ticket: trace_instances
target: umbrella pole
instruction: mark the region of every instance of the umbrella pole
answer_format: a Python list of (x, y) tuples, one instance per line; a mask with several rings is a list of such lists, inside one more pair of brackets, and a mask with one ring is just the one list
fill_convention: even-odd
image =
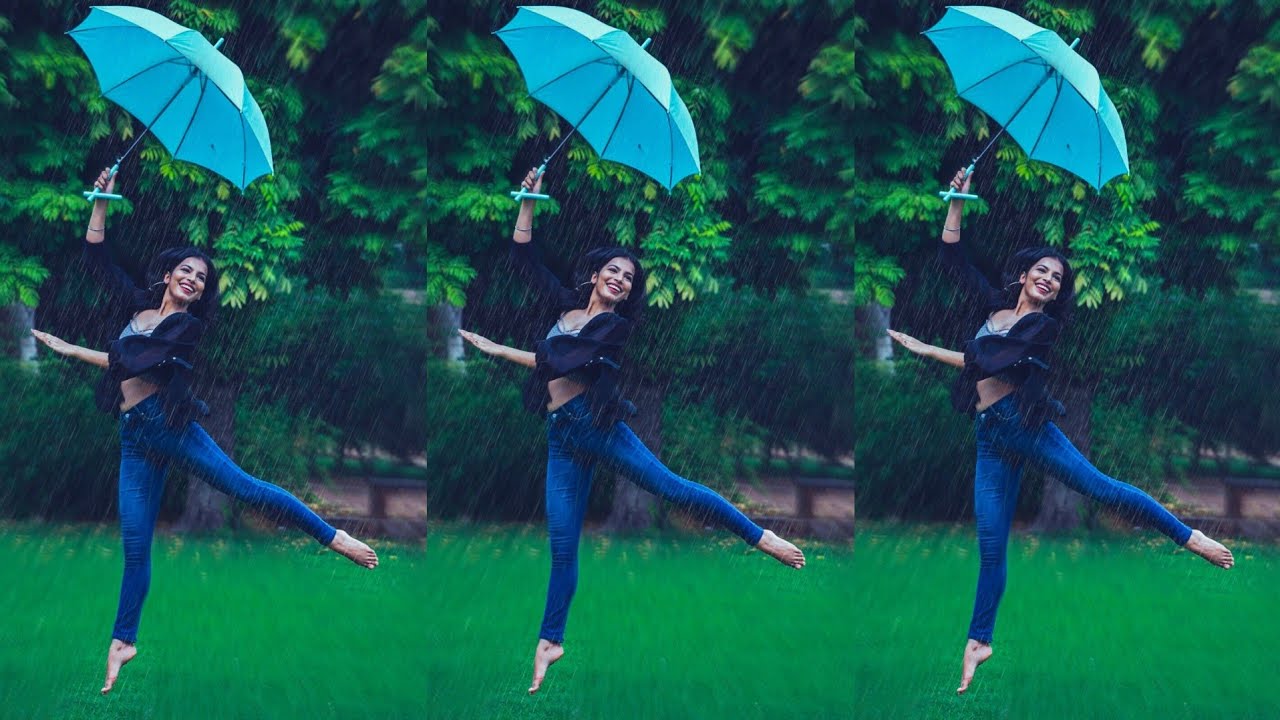
[[(545, 171), (547, 165), (550, 161), (564, 146), (585, 120), (624, 74), (624, 70), (620, 67), (616, 76), (593, 103), (550, 154), (545, 157), (541, 165), (536, 169), (535, 178), (540, 177)], [(539, 200), (550, 199), (549, 195), (528, 192), (522, 188), (518, 191), (510, 191), (510, 196), (517, 202), (527, 199)], [(646, 38), (640, 47), (644, 49), (650, 45), (652, 38)]]
[[(1013, 122), (1030, 100), (1053, 74), (1054, 70), (1050, 67), (1044, 77), (1028, 95), (1005, 124), (1001, 126), (1000, 130), (982, 150), (978, 155), (974, 157), (965, 172), (964, 178), (968, 177), (973, 171), (976, 164), (1005, 132), (1008, 124)], [(976, 194), (960, 193), (950, 189), (938, 192), (939, 196), (945, 201), (953, 199), (980, 199)], [(1080, 42), (1080, 38), (1076, 37), (1069, 46), (1073, 51)]]
[[(136, 147), (177, 97), (194, 78), (197, 74), (193, 65), (192, 71), (188, 77), (169, 99), (153, 119), (135, 139), (125, 152), (119, 156), (109, 171), (109, 177), (114, 177), (118, 171), (120, 164)], [(82, 192), (87, 201), (92, 202), (98, 199), (109, 200), (123, 199), (123, 195), (101, 192), (96, 188), (91, 191)], [(216, 51), (224, 42), (225, 38), (220, 38), (213, 46)]]

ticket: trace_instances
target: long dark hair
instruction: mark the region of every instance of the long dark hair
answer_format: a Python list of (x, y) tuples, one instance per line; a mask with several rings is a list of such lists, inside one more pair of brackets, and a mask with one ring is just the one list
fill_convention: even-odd
[(616, 246), (596, 248), (586, 253), (579, 262), (580, 268), (579, 280), (575, 287), (578, 294), (578, 300), (581, 307), (585, 307), (590, 297), (592, 287), (591, 276), (599, 272), (614, 258), (624, 258), (630, 261), (635, 269), (632, 281), (632, 287), (628, 297), (615, 308), (615, 312), (632, 321), (638, 320), (645, 305), (646, 289), (646, 275), (640, 260), (631, 250), (621, 247)]
[(147, 285), (148, 301), (154, 307), (159, 307), (164, 295), (164, 275), (173, 272), (186, 258), (198, 258), (206, 264), (207, 270), (204, 289), (199, 300), (189, 306), (187, 311), (203, 321), (210, 321), (218, 305), (219, 291), (219, 276), (213, 260), (203, 251), (193, 246), (169, 248), (159, 253), (152, 259), (147, 272)]
[(1044, 258), (1054, 258), (1062, 264), (1063, 272), (1059, 291), (1055, 299), (1046, 304), (1044, 312), (1063, 325), (1068, 321), (1075, 306), (1076, 295), (1074, 284), (1074, 274), (1069, 261), (1061, 251), (1047, 246), (1025, 248), (1014, 254), (1008, 263), (1004, 279), (1005, 300), (1009, 308), (1016, 305), (1021, 288), (1019, 280), (1023, 273), (1027, 273), (1039, 261)]

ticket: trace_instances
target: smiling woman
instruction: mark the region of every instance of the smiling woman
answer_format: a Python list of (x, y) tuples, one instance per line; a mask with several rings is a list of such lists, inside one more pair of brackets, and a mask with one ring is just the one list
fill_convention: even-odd
[[(1196, 530), (1192, 530), (1142, 490), (1102, 474), (1072, 444), (1048, 416), (1065, 414), (1065, 408), (1045, 391), (1049, 358), (1074, 300), (1074, 278), (1069, 261), (1060, 251), (1045, 247), (1025, 249), (1014, 255), (1003, 288), (996, 289), (966, 258), (960, 242), (964, 199), (952, 199), (942, 230), (940, 252), (943, 263), (954, 271), (964, 288), (990, 313), (961, 353), (929, 345), (903, 333), (890, 330), (889, 335), (909, 351), (963, 369), (953, 389), (953, 401), (960, 412), (975, 413), (977, 444), (974, 499), (980, 554), (980, 571), (958, 693), (966, 692), (978, 666), (990, 659), (996, 612), (1005, 587), (1007, 545), (1023, 468), (1029, 461), (1045, 469), (1069, 487), (1146, 527), (1153, 528), (1216, 566), (1229, 569), (1235, 562), (1230, 550)], [(963, 169), (951, 181), (951, 189), (968, 194), (972, 177)]]
[[(577, 586), (578, 546), (594, 471), (601, 464), (612, 467), (644, 489), (717, 524), (791, 568), (804, 567), (804, 555), (796, 546), (759, 527), (728, 501), (705, 486), (677, 476), (657, 459), (622, 420), (634, 414), (636, 408), (617, 391), (623, 350), (644, 300), (644, 269), (639, 259), (627, 249), (612, 247), (594, 249), (582, 259), (586, 278), (570, 290), (538, 260), (532, 234), (534, 200), (522, 200), (512, 238), (512, 261), (558, 318), (533, 353), (498, 344), (472, 332), (459, 331), (478, 350), (534, 369), (524, 389), (527, 409), (546, 415), (548, 448), (546, 480), (546, 511), (551, 549), (551, 571), (529, 693), (538, 692), (549, 666), (564, 657), (563, 640), (569, 607)], [(522, 183), (522, 188), (538, 194), (543, 175), (532, 169)]]
[[(194, 247), (165, 250), (151, 263), (147, 288), (138, 288), (125, 271), (112, 262), (105, 242), (106, 200), (95, 200), (85, 238), (85, 257), (91, 272), (113, 296), (112, 305), (128, 312), (129, 320), (106, 353), (74, 345), (39, 330), (32, 333), (53, 351), (105, 369), (95, 395), (100, 409), (120, 416), (121, 453), (118, 502), (125, 561), (123, 578), (102, 693), (110, 692), (122, 666), (137, 656), (136, 639), (142, 607), (149, 588), (151, 543), (166, 474), (172, 463), (187, 467), (219, 490), (297, 528), (361, 566), (373, 569), (379, 561), (370, 547), (329, 525), (292, 494), (247, 474), (231, 461), (193, 418), (208, 413), (207, 406), (190, 392), (193, 356), (209, 314), (217, 302), (217, 270), (211, 258)], [(107, 169), (95, 181), (95, 188), (110, 194), (117, 177)]]

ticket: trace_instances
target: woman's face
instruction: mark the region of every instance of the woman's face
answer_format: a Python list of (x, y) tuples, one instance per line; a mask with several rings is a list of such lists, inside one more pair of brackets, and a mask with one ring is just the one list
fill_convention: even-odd
[(608, 302), (616, 305), (624, 301), (630, 294), (635, 273), (635, 267), (632, 261), (625, 257), (616, 257), (611, 259), (598, 271), (593, 275), (592, 280), (595, 292), (602, 298)]
[(1022, 274), (1020, 281), (1023, 286), (1023, 292), (1032, 299), (1042, 304), (1047, 304), (1058, 297), (1064, 273), (1064, 267), (1061, 261), (1053, 257), (1044, 257), (1033, 264), (1031, 268)]
[(180, 262), (173, 270), (166, 274), (165, 281), (167, 291), (174, 299), (183, 304), (189, 305), (198, 301), (202, 295), (207, 277), (208, 269), (205, 261), (197, 257), (188, 257)]

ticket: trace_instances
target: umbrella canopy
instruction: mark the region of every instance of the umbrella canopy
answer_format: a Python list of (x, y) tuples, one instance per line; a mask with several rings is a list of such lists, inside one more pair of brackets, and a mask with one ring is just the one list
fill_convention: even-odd
[(1116, 108), (1103, 89), (1097, 70), (1056, 34), (1007, 11), (983, 6), (952, 6), (935, 26), (924, 32), (946, 61), (960, 96), (980, 108), (1014, 138), (1030, 158), (1054, 164), (1080, 177), (1097, 190), (1111, 178), (1129, 172), (1126, 140)]
[(603, 159), (619, 162), (641, 171), (669, 190), (684, 177), (700, 172), (698, 145), (689, 111), (674, 88), (668, 70), (625, 33), (576, 10), (552, 6), (520, 7), (513, 19), (495, 34), (507, 45), (520, 67), (530, 94), (570, 122)]
[(103, 94), (144, 123), (176, 159), (192, 162), (216, 172), (242, 190), (254, 179), (273, 172), (270, 140), (262, 112), (246, 86), (241, 70), (198, 33), (146, 9), (122, 6), (96, 6), (79, 26), (67, 32), (85, 53), (93, 67)]

